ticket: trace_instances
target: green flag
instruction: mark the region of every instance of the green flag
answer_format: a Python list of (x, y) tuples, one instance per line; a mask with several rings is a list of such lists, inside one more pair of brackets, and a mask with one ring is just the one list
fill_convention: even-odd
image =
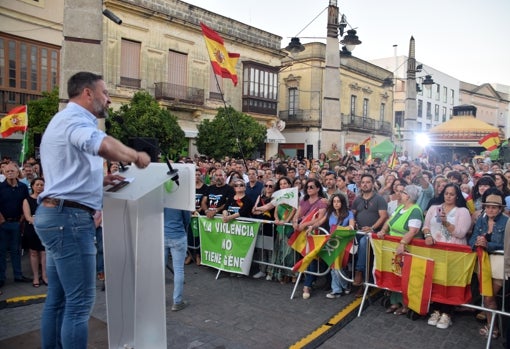
[(356, 231), (354, 230), (342, 229), (342, 227), (339, 227), (332, 233), (330, 237), (324, 245), (318, 255), (321, 259), (325, 261), (327, 265), (334, 269), (341, 269), (344, 265), (344, 256), (348, 256), (349, 252), (347, 247), (352, 245), (353, 240), (356, 235)]

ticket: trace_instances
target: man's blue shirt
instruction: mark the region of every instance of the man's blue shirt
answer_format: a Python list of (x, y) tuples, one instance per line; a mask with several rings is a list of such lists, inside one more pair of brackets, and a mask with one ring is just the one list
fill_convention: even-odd
[(66, 107), (52, 118), (42, 138), (40, 150), (42, 167), (45, 179), (45, 190), (38, 198), (52, 197), (74, 201), (98, 210), (102, 210), (103, 190), (103, 160), (98, 154), (101, 143), (106, 135), (103, 131), (97, 128), (97, 118), (87, 110), (76, 103), (70, 102)]

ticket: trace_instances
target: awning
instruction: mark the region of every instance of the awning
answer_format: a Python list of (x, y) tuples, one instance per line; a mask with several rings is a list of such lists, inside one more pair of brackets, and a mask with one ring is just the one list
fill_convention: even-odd
[(186, 138), (196, 138), (198, 135), (198, 131), (196, 125), (196, 123), (190, 121), (184, 120), (178, 120), (178, 123), (181, 128), (184, 132)]
[(286, 141), (285, 137), (283, 135), (277, 128), (273, 127), (267, 129), (266, 138), (265, 143), (285, 143)]

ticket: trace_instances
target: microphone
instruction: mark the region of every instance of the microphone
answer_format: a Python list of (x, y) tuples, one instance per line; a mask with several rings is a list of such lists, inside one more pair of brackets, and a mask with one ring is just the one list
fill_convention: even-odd
[[(178, 170), (173, 168), (167, 156), (165, 156), (166, 163), (169, 170), (166, 174), (170, 176), (170, 179), (174, 182), (179, 186), (179, 179)], [(124, 124), (124, 119), (118, 116), (113, 118), (114, 122), (115, 120), (123, 130), (128, 136), (130, 136), (130, 132)], [(154, 149), (159, 153), (162, 154), (162, 152), (160, 148), (140, 137), (138, 137), (138, 140), (145, 144)], [(108, 121), (109, 120), (105, 120), (105, 126)], [(110, 125), (111, 127), (111, 122)]]

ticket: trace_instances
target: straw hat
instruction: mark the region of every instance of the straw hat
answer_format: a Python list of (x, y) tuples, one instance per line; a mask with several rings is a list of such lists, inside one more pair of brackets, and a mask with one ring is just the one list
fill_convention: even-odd
[(490, 194), (485, 198), (485, 202), (481, 203), (484, 205), (487, 205), (503, 207), (506, 206), (502, 201), (502, 197), (499, 195), (494, 194)]

